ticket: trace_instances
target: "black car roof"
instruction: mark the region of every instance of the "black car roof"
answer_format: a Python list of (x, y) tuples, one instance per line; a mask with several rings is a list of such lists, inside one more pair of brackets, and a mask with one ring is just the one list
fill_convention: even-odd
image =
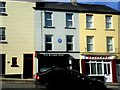
[(73, 4), (75, 3), (71, 3), (65, 2), (67, 3), (63, 2), (36, 2), (36, 6), (35, 9), (38, 10), (50, 10), (65, 11), (75, 12), (88, 13), (98, 13), (113, 14), (119, 14), (120, 16), (120, 12), (116, 10), (105, 5), (90, 4), (83, 4), (79, 3)]

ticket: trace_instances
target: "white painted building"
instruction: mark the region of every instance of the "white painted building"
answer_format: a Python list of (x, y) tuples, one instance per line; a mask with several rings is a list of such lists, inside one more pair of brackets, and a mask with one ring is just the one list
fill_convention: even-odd
[[(76, 69), (76, 70), (80, 71), (79, 60), (80, 60), (79, 43), (79, 24), (78, 20), (79, 16), (79, 13), (70, 11), (61, 10), (57, 9), (58, 10), (48, 9), (42, 10), (42, 5), (46, 4), (44, 3), (38, 3), (36, 4), (35, 13), (35, 43), (36, 59), (36, 65), (39, 65), (37, 66), (36, 67), (36, 72), (37, 72), (44, 69), (55, 65), (56, 66), (64, 67), (68, 67), (72, 69)], [(60, 3), (57, 3), (58, 5), (55, 6), (59, 7), (59, 4)], [(47, 3), (46, 7), (48, 4), (51, 5), (51, 4)]]

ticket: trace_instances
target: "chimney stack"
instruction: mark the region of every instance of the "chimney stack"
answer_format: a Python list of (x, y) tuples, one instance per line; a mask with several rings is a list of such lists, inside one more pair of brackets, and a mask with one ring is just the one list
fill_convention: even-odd
[(72, 5), (77, 5), (77, 0), (70, 0), (70, 3), (74, 4)]

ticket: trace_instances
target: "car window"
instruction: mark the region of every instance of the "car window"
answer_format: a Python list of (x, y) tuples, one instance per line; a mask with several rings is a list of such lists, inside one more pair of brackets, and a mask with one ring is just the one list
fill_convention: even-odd
[(50, 67), (42, 67), (41, 69), (40, 67), (40, 72), (44, 72), (50, 69)]

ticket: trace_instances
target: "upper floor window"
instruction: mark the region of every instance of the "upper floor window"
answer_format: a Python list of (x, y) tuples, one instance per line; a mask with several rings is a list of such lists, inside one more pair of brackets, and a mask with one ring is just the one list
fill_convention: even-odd
[(0, 41), (5, 41), (6, 40), (5, 27), (0, 27)]
[(106, 29), (111, 29), (112, 27), (112, 16), (106, 16)]
[(53, 25), (53, 20), (52, 22), (53, 17), (53, 13), (51, 12), (45, 12), (45, 27), (52, 27)]
[(108, 52), (112, 52), (113, 50), (113, 37), (107, 37), (107, 50)]
[(66, 42), (67, 46), (66, 44), (67, 48), (66, 46), (67, 51), (73, 51), (73, 44), (74, 40), (73, 42), (73, 36), (71, 35), (67, 35), (66, 38)]
[(86, 28), (93, 28), (93, 15), (86, 15)]
[(87, 36), (87, 51), (91, 52), (92, 50), (93, 52), (93, 48), (94, 42), (93, 41), (94, 37), (92, 36)]
[(66, 27), (69, 28), (74, 27), (73, 22), (73, 14), (67, 13), (66, 16)]
[(6, 6), (5, 8), (6, 3), (5, 2), (1, 2), (0, 0), (0, 13), (5, 13), (6, 11)]
[(52, 37), (54, 36), (51, 35), (46, 35), (45, 38), (45, 51), (51, 51), (53, 46), (53, 44), (52, 46), (53, 41)]

